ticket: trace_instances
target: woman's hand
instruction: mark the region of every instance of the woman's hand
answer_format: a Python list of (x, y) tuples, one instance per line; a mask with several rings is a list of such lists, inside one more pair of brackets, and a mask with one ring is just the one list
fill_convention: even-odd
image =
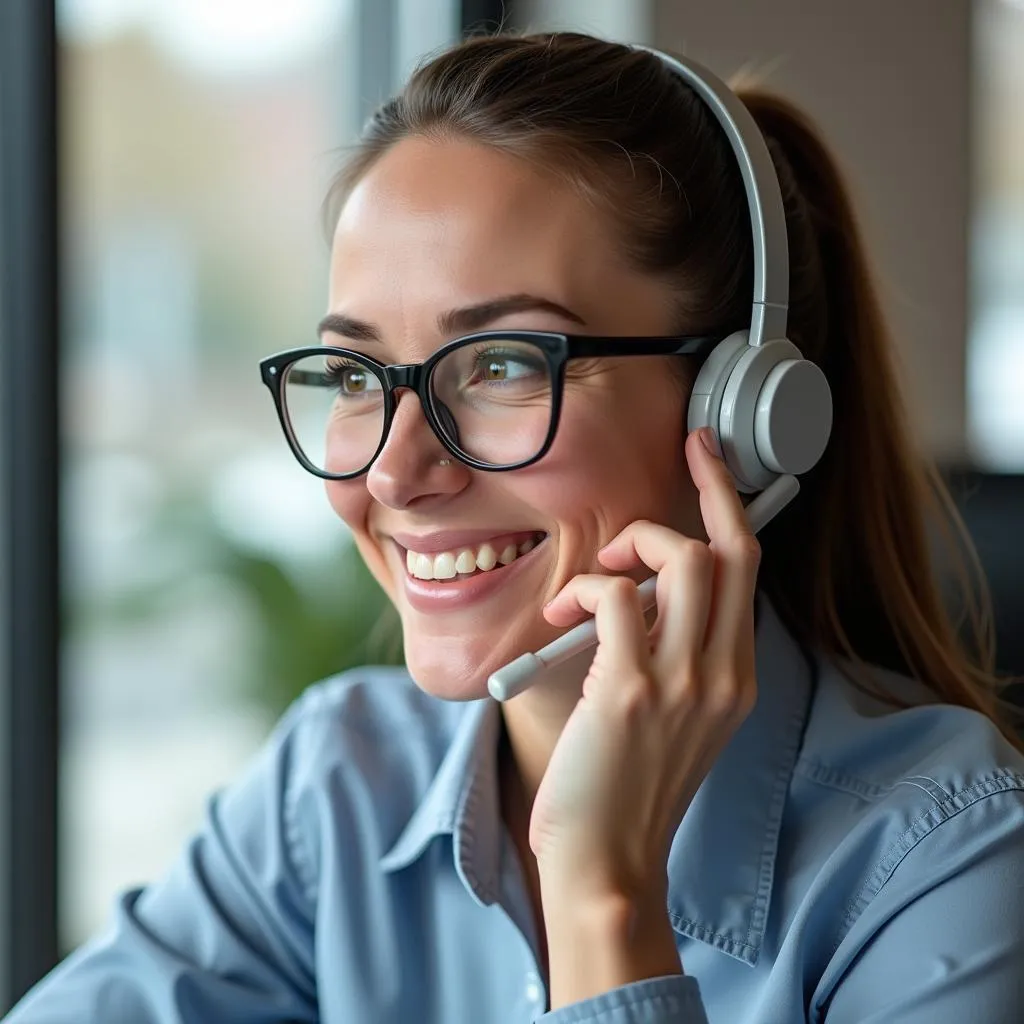
[(760, 551), (726, 468), (695, 432), (686, 440), (686, 453), (710, 543), (680, 535), (669, 528), (644, 521), (632, 523), (598, 554), (602, 565), (619, 573), (646, 567), (657, 574), (658, 619), (648, 632), (634, 582), (626, 576), (584, 575), (575, 577), (544, 610), (553, 625), (570, 626), (587, 613), (595, 615), (599, 644), (579, 700), (560, 737), (535, 798), (530, 823), (530, 845), (538, 861), (546, 926), (551, 941), (553, 984), (559, 916), (609, 920), (623, 907), (633, 915), (652, 915), (655, 928), (666, 926), (666, 865), (670, 845), (682, 817), (713, 762), (755, 704), (754, 597)]

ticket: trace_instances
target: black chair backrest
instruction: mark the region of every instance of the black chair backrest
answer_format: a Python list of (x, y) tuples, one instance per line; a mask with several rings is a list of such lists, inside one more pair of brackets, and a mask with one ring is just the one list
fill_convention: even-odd
[[(992, 593), (997, 645), (997, 666), (1001, 673), (1024, 678), (1024, 474), (997, 474), (971, 470), (952, 470), (944, 474), (976, 547)], [(1018, 683), (1006, 695), (1024, 707), (1024, 685)]]

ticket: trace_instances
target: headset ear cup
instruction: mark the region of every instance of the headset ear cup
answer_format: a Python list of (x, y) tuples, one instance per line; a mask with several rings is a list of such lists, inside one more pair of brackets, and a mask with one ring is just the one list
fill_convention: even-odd
[(830, 435), (832, 418), (831, 394), (824, 373), (814, 364), (802, 358), (798, 349), (788, 339), (777, 339), (758, 346), (750, 346), (746, 330), (730, 335), (714, 348), (698, 371), (689, 400), (687, 418), (688, 432), (705, 425), (713, 428), (722, 456), (739, 492), (753, 493), (764, 489), (782, 473), (798, 475), (810, 469), (822, 455)]
[(724, 388), (719, 417), (723, 449), (735, 474), (752, 489), (762, 490), (782, 474), (796, 475), (807, 471), (817, 462), (826, 446), (831, 427), (832, 405), (827, 380), (819, 368), (801, 357), (799, 350), (788, 339), (776, 339), (756, 347), (750, 347), (734, 364)]
[(782, 360), (770, 370), (760, 390), (754, 415), (754, 442), (760, 461), (773, 472), (797, 476), (808, 472), (821, 458), (827, 446), (832, 427), (833, 407), (830, 387), (823, 371), (813, 362), (801, 358)]
[(722, 457), (733, 476), (737, 489), (743, 491), (753, 490), (734, 471), (723, 443), (720, 415), (723, 394), (734, 366), (749, 348), (747, 331), (743, 330), (730, 335), (717, 344), (701, 365), (693, 384), (689, 398), (687, 414), (687, 433), (704, 426), (712, 427)]

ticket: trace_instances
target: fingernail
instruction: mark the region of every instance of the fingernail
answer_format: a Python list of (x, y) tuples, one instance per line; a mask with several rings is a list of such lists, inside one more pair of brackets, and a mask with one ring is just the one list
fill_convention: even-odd
[(699, 429), (698, 433), (701, 441), (706, 450), (715, 458), (720, 458), (720, 453), (717, 440), (711, 427), (704, 426)]

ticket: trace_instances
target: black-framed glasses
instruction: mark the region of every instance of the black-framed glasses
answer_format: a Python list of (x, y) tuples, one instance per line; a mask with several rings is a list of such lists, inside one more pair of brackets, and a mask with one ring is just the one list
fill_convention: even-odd
[(279, 418), (292, 451), (306, 470), (324, 479), (346, 480), (366, 473), (383, 447), (396, 409), (396, 389), (407, 388), (418, 394), (427, 421), (447, 452), (476, 470), (499, 471), (518, 469), (538, 461), (549, 449), (559, 426), (566, 362), (577, 358), (670, 355), (706, 356), (722, 336), (604, 337), (547, 332), (490, 330), (465, 336), (444, 345), (422, 363), (386, 365), (361, 352), (330, 346), (297, 348), (264, 358), (260, 364), (262, 379), (272, 393)]

